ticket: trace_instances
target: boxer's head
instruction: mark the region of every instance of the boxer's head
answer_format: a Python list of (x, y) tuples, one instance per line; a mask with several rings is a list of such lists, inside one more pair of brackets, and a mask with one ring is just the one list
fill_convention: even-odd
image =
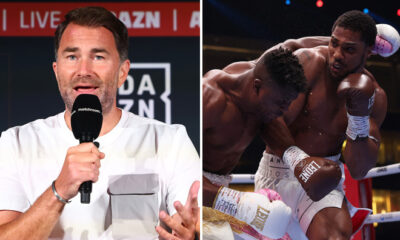
[(55, 33), (55, 40), (56, 62), (53, 62), (53, 69), (55, 73), (62, 98), (66, 106), (67, 113), (71, 112), (73, 103), (79, 94), (93, 94), (99, 97), (102, 106), (104, 115), (108, 114), (111, 110), (116, 109), (116, 98), (117, 90), (125, 81), (129, 71), (130, 65), (128, 58), (128, 37), (127, 30), (124, 24), (109, 11), (101, 7), (86, 7), (73, 10), (67, 13), (64, 20), (58, 27)]
[(306, 81), (303, 69), (299, 62), (298, 58), (290, 51), (279, 48), (266, 54), (258, 61), (256, 66), (253, 71), (254, 75), (254, 89), (258, 99), (261, 116), (264, 121), (269, 121), (283, 114), (293, 100), (297, 97), (298, 93), (306, 91)]
[(374, 45), (377, 32), (375, 22), (370, 16), (359, 11), (350, 11), (341, 15), (335, 22), (332, 29), (331, 39), (329, 45), (329, 71), (331, 76), (336, 79), (340, 80), (349, 74), (352, 73), (361, 71), (365, 63), (368, 56), (370, 55)]

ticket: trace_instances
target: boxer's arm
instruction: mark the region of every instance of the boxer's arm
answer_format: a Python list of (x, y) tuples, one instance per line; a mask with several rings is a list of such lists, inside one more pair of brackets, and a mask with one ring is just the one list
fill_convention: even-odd
[(375, 97), (375, 101), (370, 118), (370, 126), (369, 135), (372, 137), (362, 138), (358, 138), (354, 140), (348, 139), (343, 154), (344, 159), (347, 165), (352, 177), (356, 179), (362, 179), (366, 175), (369, 170), (375, 166), (377, 159), (379, 147), (381, 139), (379, 129), (386, 115), (387, 109), (387, 98), (386, 94), (382, 88), (377, 88)]
[(288, 50), (295, 51), (302, 48), (312, 48), (318, 46), (328, 46), (330, 39), (330, 37), (322, 36), (308, 36), (310, 37), (305, 37), (297, 39), (289, 39), (272, 47), (267, 50), (258, 58), (254, 60), (250, 61), (245, 61), (235, 62), (227, 66), (222, 70), (228, 73), (235, 74), (242, 73), (249, 70), (253, 68), (257, 62), (261, 57), (269, 52), (281, 47)]
[[(206, 131), (212, 128), (217, 125), (220, 118), (226, 106), (226, 100), (223, 92), (218, 86), (214, 78), (209, 78), (203, 77), (203, 94), (202, 92), (203, 100), (203, 135), (205, 135)], [(208, 207), (212, 207), (214, 200), (218, 193), (220, 187), (213, 184), (206, 178), (203, 175), (203, 205)]]
[(203, 101), (203, 132), (210, 128), (214, 127), (216, 125), (226, 106), (226, 100), (225, 96), (223, 92), (219, 87), (215, 80), (215, 76), (212, 78), (207, 78), (203, 77), (202, 91)]
[(55, 196), (50, 188), (48, 188), (29, 209), (27, 212), (23, 213), (12, 211), (0, 211), (0, 239), (4, 240), (13, 239), (47, 239), (58, 220), (60, 216), (65, 204), (59, 201)]
[(261, 136), (265, 143), (267, 147), (266, 151), (270, 150), (276, 155), (282, 158), (284, 151), (291, 146), (295, 145), (295, 142), (282, 116), (273, 120), (267, 124), (263, 126), (263, 128), (261, 131)]
[(272, 47), (267, 50), (257, 59), (252, 62), (257, 62), (261, 57), (269, 52), (279, 48), (282, 47), (282, 48), (290, 50), (294, 52), (295, 51), (299, 49), (306, 48), (313, 48), (319, 46), (327, 46), (329, 45), (330, 37), (322, 36), (308, 36), (310, 37), (305, 37), (297, 39), (289, 39)]
[(215, 185), (210, 182), (210, 180), (209, 180), (203, 176), (203, 206), (210, 207), (212, 207), (214, 202), (214, 200), (218, 193), (220, 186)]
[(284, 48), (288, 49), (292, 51), (296, 51), (297, 49), (304, 48), (312, 48), (318, 46), (328, 46), (330, 39), (330, 37), (324, 36), (308, 36), (310, 37), (305, 37), (297, 39), (289, 39), (284, 42), (273, 47), (273, 48), (277, 48), (280, 46)]

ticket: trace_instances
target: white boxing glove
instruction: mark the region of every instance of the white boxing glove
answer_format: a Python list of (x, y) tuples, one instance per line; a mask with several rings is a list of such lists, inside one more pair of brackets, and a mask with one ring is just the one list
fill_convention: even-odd
[(271, 201), (269, 198), (261, 194), (249, 192), (240, 192), (229, 188), (221, 187), (214, 203), (213, 208), (224, 213), (234, 217), (239, 220), (245, 222), (261, 234), (270, 238), (277, 239), (285, 235), (286, 231), (291, 219), (291, 209), (280, 200)]
[(376, 25), (377, 29), (377, 33), (376, 40), (374, 47), (372, 51), (373, 54), (379, 54), (379, 55), (384, 57), (388, 57), (392, 55), (399, 49), (400, 43), (400, 36), (396, 29), (391, 26), (387, 24), (378, 24)]

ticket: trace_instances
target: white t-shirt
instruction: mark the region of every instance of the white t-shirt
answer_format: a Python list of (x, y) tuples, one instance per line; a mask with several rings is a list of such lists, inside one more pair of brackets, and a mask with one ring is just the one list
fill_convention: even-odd
[[(130, 239), (133, 235), (135, 239), (154, 239), (158, 237), (154, 228), (159, 223), (158, 214), (159, 210), (166, 210), (171, 216), (177, 212), (173, 206), (174, 201), (180, 201), (185, 204), (189, 188), (194, 181), (200, 179), (200, 163), (198, 155), (183, 126), (179, 125), (168, 125), (158, 121), (144, 118), (122, 110), (122, 115), (120, 121), (109, 133), (96, 139), (100, 144), (99, 150), (105, 153), (105, 158), (101, 160), (101, 165), (99, 179), (93, 186), (90, 204), (80, 204), (80, 194), (73, 198), (71, 203), (66, 205), (57, 224), (50, 236), (51, 239)], [(13, 210), (21, 212), (25, 212), (58, 176), (61, 170), (68, 148), (79, 144), (67, 126), (64, 119), (64, 112), (46, 119), (40, 119), (22, 126), (9, 129), (2, 133), (0, 140), (0, 210)]]

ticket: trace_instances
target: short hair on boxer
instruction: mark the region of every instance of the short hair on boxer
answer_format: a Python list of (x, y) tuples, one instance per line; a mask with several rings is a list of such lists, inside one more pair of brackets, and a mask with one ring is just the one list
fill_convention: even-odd
[(283, 87), (289, 87), (293, 89), (297, 92), (306, 92), (306, 80), (303, 68), (298, 59), (291, 51), (283, 48), (279, 48), (274, 50), (267, 53), (263, 58), (264, 64), (268, 73), (273, 80)]
[(59, 24), (55, 32), (55, 56), (57, 60), (57, 53), (62, 35), (68, 24), (72, 23), (83, 26), (94, 27), (103, 27), (111, 31), (114, 37), (116, 45), (119, 55), (121, 61), (128, 60), (128, 48), (129, 44), (128, 37), (128, 32), (126, 26), (116, 17), (112, 13), (106, 9), (102, 7), (83, 7), (81, 8), (73, 9), (64, 16), (64, 21)]
[(338, 18), (335, 22), (332, 28), (332, 33), (337, 26), (345, 28), (355, 32), (360, 32), (362, 40), (367, 46), (371, 46), (375, 44), (375, 41), (377, 33), (376, 24), (374, 20), (368, 15), (360, 11), (356, 10), (352, 10), (344, 13), (340, 16)]

